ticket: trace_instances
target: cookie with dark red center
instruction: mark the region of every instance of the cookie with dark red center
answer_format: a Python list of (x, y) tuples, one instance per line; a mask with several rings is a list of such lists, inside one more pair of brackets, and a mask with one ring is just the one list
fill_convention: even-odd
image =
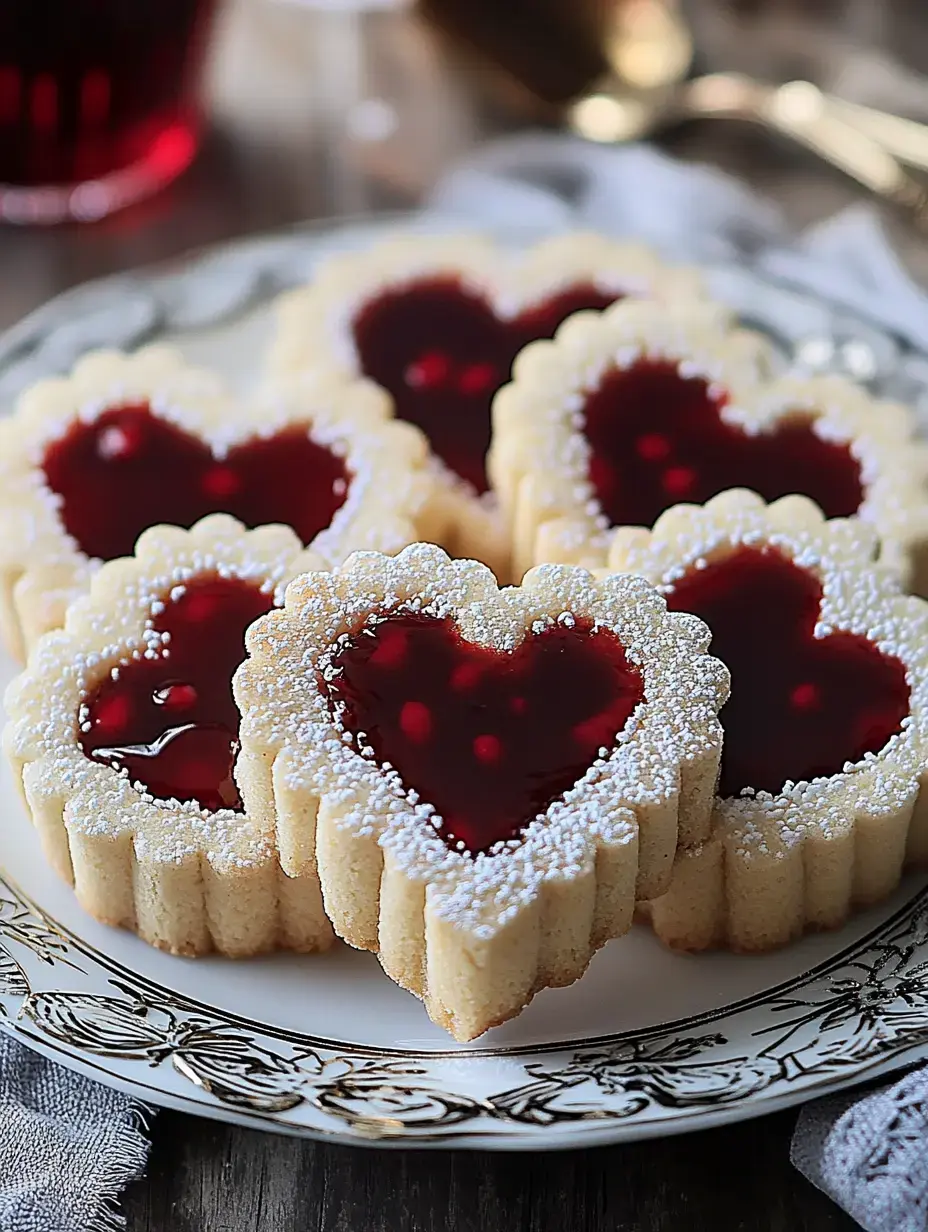
[(733, 490), (700, 507), (678, 507), (661, 516), (652, 532), (629, 528), (615, 532), (609, 555), (610, 568), (638, 572), (660, 588), (672, 610), (690, 612), (707, 621), (714, 634), (710, 650), (731, 668), (731, 696), (720, 715), (726, 733), (712, 838), (679, 851), (670, 892), (648, 907), (656, 932), (668, 944), (692, 950), (721, 945), (752, 952), (784, 944), (807, 929), (837, 926), (853, 911), (882, 899), (896, 887), (906, 862), (928, 862), (928, 603), (902, 594), (891, 570), (873, 564), (875, 537), (858, 519), (825, 521), (817, 507), (803, 497), (788, 497), (768, 506), (752, 493)]
[(717, 711), (727, 692), (727, 672), (704, 653), (707, 630), (690, 616), (670, 614), (654, 590), (636, 577), (597, 581), (585, 570), (547, 566), (529, 573), (520, 588), (499, 589), (489, 569), (472, 561), (451, 561), (440, 549), (420, 543), (393, 558), (360, 552), (334, 574), (308, 574), (289, 586), (285, 608), (259, 621), (248, 634), (249, 657), (236, 676), (235, 692), (244, 717), (238, 778), (247, 807), (273, 802), (284, 869), (317, 859), (327, 912), (337, 933), (356, 946), (377, 951), (387, 974), (425, 1000), (429, 1014), (461, 1040), (514, 1016), (541, 987), (571, 983), (583, 973), (595, 948), (629, 928), (635, 900), (666, 886), (680, 832), (694, 840), (707, 835), (720, 751)]
[(800, 493), (815, 501), (828, 517), (860, 517), (880, 534), (882, 556), (912, 588), (928, 588), (928, 450), (915, 439), (915, 416), (901, 405), (873, 401), (864, 390), (838, 377), (764, 381), (742, 334), (724, 329), (694, 312), (671, 312), (642, 303), (618, 305), (596, 317), (579, 317), (565, 324), (553, 341), (535, 344), (520, 356), (512, 383), (499, 392), (494, 404), (494, 442), (489, 467), (513, 536), (515, 563), (520, 569), (545, 560), (599, 567), (604, 563), (609, 529), (620, 525), (651, 526), (664, 510), (680, 503), (701, 504), (726, 489), (749, 488), (769, 500)]
[(5, 704), (9, 719), (3, 740), (51, 865), (74, 887), (81, 905), (100, 921), (132, 929), (152, 945), (187, 955), (216, 950), (236, 957), (282, 947), (312, 951), (329, 945), (332, 934), (323, 911), (314, 862), (292, 863), (285, 876), (278, 860), (273, 817), (244, 810), (233, 776), (240, 722), (230, 683), (244, 655), (245, 629), (283, 599), (283, 586), (297, 571), (320, 564), (288, 528), (272, 525), (249, 532), (231, 517), (215, 514), (188, 531), (162, 526), (143, 533), (135, 557), (105, 564), (93, 577), (89, 594), (68, 608), (65, 629), (47, 634), (35, 647), (28, 670), (10, 687)]
[(241, 406), (232, 401), (212, 375), (186, 366), (170, 348), (151, 347), (130, 356), (101, 351), (82, 360), (68, 379), (40, 382), (24, 395), (14, 416), (0, 424), (0, 614), (5, 638), (18, 656), (42, 633), (61, 624), (66, 607), (85, 587), (98, 563), (130, 554), (139, 535), (154, 524), (189, 526), (212, 512), (228, 512), (249, 526), (283, 523), (330, 564), (360, 547), (394, 552), (422, 533), (418, 523), (431, 486), (425, 468), (425, 443), (417, 432), (388, 418), (386, 396), (368, 384), (328, 391), (289, 381)]
[(495, 392), (509, 379), (514, 358), (529, 341), (552, 336), (565, 317), (584, 309), (600, 310), (620, 298), (646, 296), (668, 302), (701, 299), (701, 282), (693, 270), (668, 268), (647, 250), (580, 233), (546, 241), (516, 258), (473, 236), (397, 237), (367, 251), (340, 256), (323, 266), (312, 285), (283, 296), (272, 366), (276, 372), (315, 371), (350, 379), (367, 376), (390, 394), (398, 417), (417, 426), (428, 436), (440, 481), (433, 510), (434, 523), (428, 536), (458, 555), (480, 558), (503, 575), (508, 563), (508, 543), (490, 492), (485, 460), (491, 437), (490, 405)]

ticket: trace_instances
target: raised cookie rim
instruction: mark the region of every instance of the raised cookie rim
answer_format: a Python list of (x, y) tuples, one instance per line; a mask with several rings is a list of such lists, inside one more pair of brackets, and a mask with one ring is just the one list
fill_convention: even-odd
[(419, 518), (432, 490), (425, 468), (426, 445), (414, 430), (393, 420), (386, 412), (383, 395), (367, 382), (351, 387), (309, 385), (297, 380), (274, 382), (249, 399), (235, 400), (213, 374), (188, 364), (174, 348), (155, 344), (131, 354), (109, 351), (93, 352), (80, 361), (68, 377), (43, 380), (24, 392), (11, 419), (0, 422), (0, 517), (8, 530), (0, 547), (0, 575), (12, 596), (26, 641), (58, 623), (58, 613), (85, 590), (101, 562), (88, 557), (65, 530), (56, 509), (56, 498), (45, 483), (40, 464), (45, 449), (79, 419), (91, 420), (115, 403), (130, 401), (148, 401), (153, 413), (205, 441), (219, 456), (231, 446), (305, 422), (313, 438), (342, 455), (355, 474), (346, 499), (329, 525), (308, 546), (332, 565), (360, 546), (370, 545), (393, 552), (419, 536)]
[(813, 832), (827, 838), (830, 817), (839, 830), (853, 823), (858, 801), (866, 800), (870, 810), (891, 812), (916, 791), (928, 757), (928, 605), (919, 598), (904, 595), (892, 570), (875, 563), (876, 533), (857, 519), (825, 519), (813, 501), (801, 496), (788, 496), (768, 505), (753, 492), (734, 488), (699, 506), (676, 506), (661, 516), (651, 531), (627, 527), (614, 533), (608, 568), (638, 571), (664, 593), (684, 573), (741, 545), (770, 544), (818, 575), (824, 592), (815, 636), (825, 636), (832, 630), (858, 633), (904, 664), (910, 689), (910, 713), (899, 732), (877, 753), (870, 753), (835, 774), (806, 782), (786, 783), (779, 793), (757, 792), (717, 801), (714, 823), (734, 844), (764, 848), (763, 830), (767, 825), (787, 845)]
[[(8, 719), (3, 739), (8, 756), (24, 769), (31, 798), (63, 801), (67, 829), (117, 838), (131, 836), (137, 858), (170, 865), (198, 851), (220, 871), (266, 863), (276, 851), (246, 814), (227, 809), (209, 811), (194, 802), (156, 801), (111, 767), (85, 757), (77, 741), (80, 698), (121, 661), (144, 654), (148, 645), (144, 632), (152, 607), (188, 578), (210, 573), (256, 581), (282, 601), (284, 587), (291, 577), (323, 562), (301, 546), (293, 531), (278, 525), (248, 530), (230, 516), (215, 513), (188, 530), (163, 525), (149, 529), (139, 539), (136, 555), (104, 564), (93, 576), (88, 593), (69, 608), (64, 628), (47, 634), (36, 646), (27, 669), (8, 687), (4, 703)], [(212, 851), (209, 843), (232, 838), (225, 851)], [(188, 842), (182, 848), (175, 833), (184, 828)]]
[(798, 416), (812, 420), (818, 436), (847, 443), (860, 465), (864, 497), (857, 515), (879, 530), (883, 556), (906, 580), (915, 569), (915, 556), (928, 542), (928, 447), (916, 439), (914, 415), (901, 404), (873, 399), (861, 387), (840, 376), (783, 376), (766, 381), (750, 351), (761, 344), (741, 331), (719, 329), (718, 322), (692, 313), (667, 313), (646, 302), (620, 303), (597, 316), (586, 314), (564, 324), (553, 340), (531, 344), (519, 358), (512, 382), (500, 390), (494, 403), (494, 443), (490, 465), (524, 568), (540, 559), (561, 560), (599, 569), (606, 563), (611, 526), (600, 506), (588, 476), (589, 448), (579, 420), (585, 393), (596, 388), (605, 373), (647, 355), (678, 362), (685, 374), (701, 375), (729, 395), (719, 417), (756, 435)]
[[(621, 814), (648, 797), (638, 781), (649, 773), (658, 792), (678, 787), (679, 765), (699, 747), (709, 748), (717, 740), (717, 711), (727, 692), (727, 672), (706, 654), (706, 627), (691, 618), (678, 622), (647, 583), (630, 576), (597, 580), (584, 571), (554, 566), (540, 566), (519, 587), (499, 589), (491, 570), (474, 561), (452, 560), (434, 545), (415, 544), (391, 559), (372, 553), (356, 553), (335, 574), (310, 574), (289, 585), (284, 608), (255, 623), (247, 638), (249, 656), (235, 677), (235, 690), (243, 713), (242, 740), (273, 759), (285, 751), (292, 784), (321, 797), (351, 798), (354, 814), (340, 823), (359, 837), (372, 834), (411, 879), (425, 882), (430, 910), (487, 940), (526, 900), (526, 886), (540, 881), (531, 868), (533, 858), (570, 852), (575, 871), (588, 866), (596, 847), (589, 840), (629, 842), (637, 827), (623, 819), (610, 838), (593, 815), (584, 834), (564, 821), (572, 809), (593, 810), (599, 798)], [(489, 852), (467, 857), (448, 848), (421, 809), (381, 769), (353, 749), (333, 723), (315, 673), (340, 634), (356, 627), (372, 611), (394, 610), (416, 599), (437, 614), (453, 616), (464, 637), (504, 649), (536, 619), (562, 619), (564, 592), (571, 594), (572, 611), (615, 629), (629, 657), (645, 674), (647, 698), (612, 751), (546, 812), (502, 858)], [(497, 894), (507, 902), (490, 925), (484, 916)], [(491, 608), (502, 622), (494, 635), (487, 621)], [(544, 592), (560, 587), (557, 603)], [(563, 866), (543, 878), (565, 876)]]

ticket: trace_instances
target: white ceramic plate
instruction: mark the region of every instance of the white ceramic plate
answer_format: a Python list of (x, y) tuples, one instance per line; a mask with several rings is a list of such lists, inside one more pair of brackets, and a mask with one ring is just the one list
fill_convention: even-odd
[[(152, 1102), (254, 1126), (354, 1142), (476, 1146), (500, 1149), (569, 1147), (682, 1131), (766, 1112), (928, 1055), (928, 890), (914, 880), (892, 902), (833, 934), (814, 936), (778, 954), (748, 959), (724, 954), (684, 957), (666, 952), (644, 927), (605, 948), (575, 987), (542, 993), (521, 1017), (468, 1046), (453, 1045), (415, 1001), (384, 978), (374, 957), (339, 946), (321, 957), (283, 956), (242, 962), (176, 959), (88, 919), (41, 860), (35, 837), (5, 766), (0, 782), (0, 1025), (62, 1063)], [(205, 253), (173, 271), (142, 272), (82, 288), (45, 307), (0, 339), (0, 397), (33, 378), (68, 366), (81, 351), (95, 345), (131, 346), (156, 335), (173, 338), (194, 359), (213, 363), (237, 381), (253, 380), (270, 328), (269, 298), (279, 287), (306, 277), (322, 251), (363, 241), (406, 220), (271, 237)], [(897, 341), (740, 267), (709, 270), (716, 292), (777, 338), (784, 363), (852, 367), (885, 392), (918, 400), (925, 359), (906, 352)], [(1, 663), (0, 684), (11, 678), (12, 663)]]

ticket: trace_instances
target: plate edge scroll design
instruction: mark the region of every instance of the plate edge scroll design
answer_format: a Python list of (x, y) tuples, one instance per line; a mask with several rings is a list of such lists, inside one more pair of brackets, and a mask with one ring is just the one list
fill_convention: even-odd
[[(8, 884), (0, 880), (0, 1023), (36, 1042), (50, 1044), (71, 1055), (156, 1068), (166, 1063), (203, 1099), (250, 1114), (365, 1139), (454, 1140), (462, 1135), (515, 1133), (530, 1138), (551, 1125), (579, 1127), (582, 1123), (669, 1120), (785, 1093), (790, 1086), (826, 1081), (928, 1045), (928, 889), (868, 936), (816, 970), (796, 978), (769, 997), (679, 1025), (567, 1046), (546, 1056), (513, 1056), (525, 1079), (481, 1097), (452, 1089), (443, 1074), (447, 1056), (422, 1053), (387, 1060), (360, 1046), (295, 1042), (266, 1024), (241, 1022), (169, 992), (100, 968), (89, 948), (76, 944)], [(46, 986), (49, 981), (85, 983), (105, 972), (107, 992)], [(452, 1064), (479, 1066), (488, 1058), (461, 1053)], [(752, 1051), (733, 1055), (732, 1038), (751, 1040)], [(751, 1032), (729, 1029), (741, 1015), (751, 1015)]]

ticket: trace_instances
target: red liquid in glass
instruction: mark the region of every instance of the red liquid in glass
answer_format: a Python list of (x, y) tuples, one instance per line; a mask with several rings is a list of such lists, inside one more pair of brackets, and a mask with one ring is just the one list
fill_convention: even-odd
[(174, 177), (189, 163), (197, 148), (199, 128), (195, 81), (215, 0), (4, 0), (0, 5), (0, 215), (19, 221), (51, 221), (59, 217), (100, 216)]

